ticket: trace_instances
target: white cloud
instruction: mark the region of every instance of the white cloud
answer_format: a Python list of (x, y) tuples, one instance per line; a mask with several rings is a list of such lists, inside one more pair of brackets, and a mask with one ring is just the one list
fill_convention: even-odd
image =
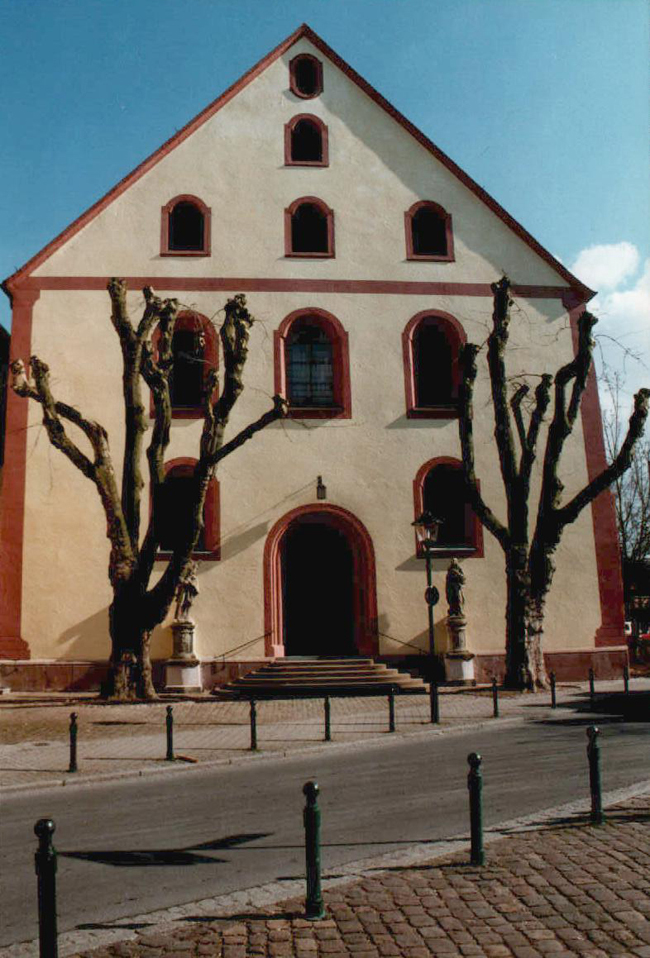
[[(592, 247), (582, 250), (570, 270), (591, 287), (602, 291), (587, 306), (598, 317), (599, 322), (594, 331), (598, 345), (596, 352), (597, 365), (600, 370), (604, 363), (611, 371), (619, 374), (622, 382), (623, 413), (626, 419), (631, 407), (632, 396), (641, 386), (650, 387), (650, 259), (646, 260), (639, 274), (640, 253), (632, 243), (624, 242)], [(611, 403), (601, 389), (601, 400), (607, 409)]]
[(615, 244), (605, 244), (588, 247), (580, 252), (571, 270), (580, 280), (593, 289), (598, 290), (608, 290), (613, 289), (635, 274), (638, 268), (640, 256), (637, 248), (631, 243), (625, 241)]

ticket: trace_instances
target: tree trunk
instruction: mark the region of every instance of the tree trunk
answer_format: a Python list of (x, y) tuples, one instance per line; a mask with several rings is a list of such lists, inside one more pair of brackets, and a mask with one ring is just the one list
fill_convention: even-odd
[(527, 650), (528, 616), (530, 597), (530, 582), (527, 570), (527, 550), (525, 546), (509, 548), (506, 554), (507, 599), (506, 610), (506, 672), (504, 681), (505, 687), (521, 690), (528, 687)]
[(548, 689), (548, 681), (543, 654), (544, 619), (545, 605), (545, 597), (531, 597), (528, 605), (527, 622), (526, 657), (526, 687), (530, 689)]
[(132, 590), (126, 589), (115, 596), (109, 610), (109, 623), (112, 649), (109, 664), (109, 675), (101, 694), (113, 701), (150, 701), (158, 698), (153, 685), (150, 655), (150, 632), (139, 625), (138, 602)]

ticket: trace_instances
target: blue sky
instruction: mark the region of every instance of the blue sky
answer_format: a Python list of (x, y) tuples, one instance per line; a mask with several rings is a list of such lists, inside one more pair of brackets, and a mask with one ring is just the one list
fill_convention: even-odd
[[(602, 291), (597, 303), (609, 332), (621, 335), (634, 350), (648, 353), (650, 271), (645, 265), (650, 255), (650, 8), (645, 0), (184, 0), (0, 0), (0, 34), (4, 40), (0, 71), (0, 177), (0, 276), (8, 276), (304, 20), (489, 192), (545, 246), (571, 268), (579, 264), (583, 279)], [(0, 293), (0, 322), (10, 324), (9, 301)]]

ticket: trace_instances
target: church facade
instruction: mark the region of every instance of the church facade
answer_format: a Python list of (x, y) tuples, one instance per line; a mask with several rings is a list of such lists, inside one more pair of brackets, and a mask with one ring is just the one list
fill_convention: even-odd
[[(268, 409), (274, 393), (287, 398), (289, 413), (221, 463), (206, 502), (205, 526), (197, 553), (199, 594), (192, 609), (204, 688), (278, 656), (366, 656), (407, 663), (428, 652), (424, 562), (411, 525), (425, 508), (444, 519), (434, 551), (433, 580), (442, 593), (448, 564), (455, 558), (463, 569), (467, 642), (479, 680), (503, 672), (505, 620), (504, 554), (464, 502), (458, 431), (458, 353), (463, 342), (485, 342), (492, 309), (491, 284), (506, 273), (513, 283), (510, 374), (553, 372), (574, 353), (577, 317), (593, 295), (475, 183), (306, 26), (301, 27), (3, 284), (13, 303), (12, 359), (37, 355), (49, 364), (58, 397), (107, 427), (116, 463), (122, 455), (121, 357), (105, 285), (112, 275), (127, 279), (133, 319), (141, 314), (145, 284), (182, 303), (174, 341), (173, 420), (167, 467), (171, 504), (197, 454), (201, 427), (200, 400), (204, 370), (219, 363), (217, 324), (226, 299), (242, 292), (254, 317), (243, 393), (231, 419), (230, 436)], [(95, 487), (46, 441), (36, 405), (9, 393), (2, 499), (0, 679), (12, 688), (89, 688), (98, 686), (108, 655), (108, 541)], [(626, 657), (620, 570), (613, 505), (607, 492), (567, 530), (558, 552), (558, 569), (548, 604), (546, 653), (558, 677), (584, 676), (591, 665), (603, 676), (620, 670)], [(591, 380), (561, 468), (567, 495), (581, 487), (602, 468), (604, 456), (597, 388)], [(483, 495), (497, 514), (505, 510), (484, 354), (480, 355), (475, 400), (476, 465)], [(161, 664), (173, 654), (168, 622), (152, 636), (152, 657)], [(442, 656), (449, 642), (444, 597), (435, 610), (435, 649)], [(171, 544), (183, 510), (172, 505), (167, 536)]]

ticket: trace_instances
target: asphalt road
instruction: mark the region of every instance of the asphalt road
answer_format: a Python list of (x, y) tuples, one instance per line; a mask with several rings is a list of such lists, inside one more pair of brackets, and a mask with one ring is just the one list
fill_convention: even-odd
[[(218, 895), (304, 874), (302, 784), (312, 778), (320, 783), (323, 820), (323, 865), (328, 868), (424, 841), (435, 842), (468, 831), (467, 753), (476, 749), (483, 755), (485, 823), (491, 825), (583, 797), (588, 804), (585, 720), (567, 716), (567, 720), (492, 727), (459, 735), (388, 739), (379, 747), (344, 749), (287, 759), (280, 759), (171, 776), (15, 794), (2, 798), (0, 897), (1, 918), (0, 946), (37, 937), (34, 821), (51, 816), (57, 824), (55, 843), (60, 853), (58, 873), (59, 931), (64, 931)], [(603, 787), (607, 791), (650, 778), (650, 723), (601, 723)]]

